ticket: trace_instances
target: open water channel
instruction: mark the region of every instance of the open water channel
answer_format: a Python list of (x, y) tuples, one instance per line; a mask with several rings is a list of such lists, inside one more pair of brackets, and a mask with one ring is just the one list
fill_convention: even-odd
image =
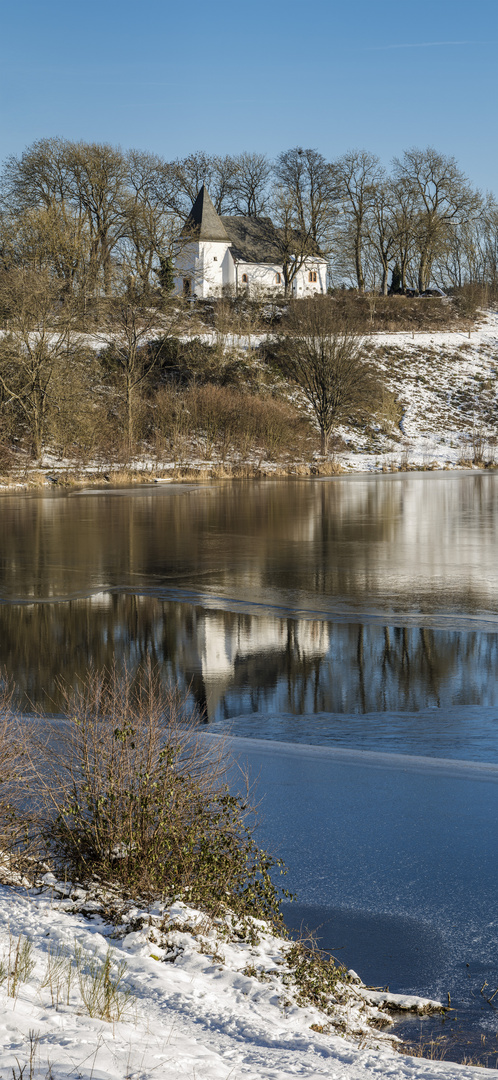
[(300, 899), (286, 914), (290, 925), (318, 927), (323, 943), (371, 984), (450, 1000), (455, 1009), (444, 1022), (418, 1021), (410, 1035), (450, 1032), (453, 1044), (449, 1057), (475, 1052), (485, 1035), (487, 1048), (497, 1047), (498, 1011), (487, 1001), (498, 987), (498, 529), (498, 474), (428, 473), (291, 481), (156, 486), (0, 497), (0, 664), (15, 678), (24, 705), (58, 712), (58, 683), (121, 659), (131, 670), (148, 656), (170, 678), (191, 689), (210, 732), (231, 732), (234, 748), (258, 776), (264, 811), (260, 841), (284, 858), (289, 868), (286, 884)]

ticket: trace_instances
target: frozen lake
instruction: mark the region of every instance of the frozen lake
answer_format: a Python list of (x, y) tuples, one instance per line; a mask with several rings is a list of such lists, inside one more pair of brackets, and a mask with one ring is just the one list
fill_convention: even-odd
[(498, 780), (498, 475), (446, 473), (286, 482), (164, 486), (116, 491), (0, 497), (0, 662), (17, 681), (22, 703), (57, 712), (59, 678), (71, 683), (89, 667), (124, 661), (131, 670), (149, 656), (167, 678), (188, 686), (212, 734), (230, 731), (236, 748), (258, 776), (264, 811), (260, 839), (283, 857), (289, 867), (288, 886), (300, 896), (287, 918), (319, 927), (325, 944), (367, 981), (397, 990), (451, 998), (459, 1019), (444, 1022), (474, 1033), (495, 1037), (497, 1013), (479, 992), (486, 981), (488, 997), (498, 988), (496, 831)]

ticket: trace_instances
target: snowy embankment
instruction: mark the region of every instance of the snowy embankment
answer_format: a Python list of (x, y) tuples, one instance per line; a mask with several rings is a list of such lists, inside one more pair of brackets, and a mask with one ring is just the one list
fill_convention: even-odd
[(470, 331), (447, 331), (377, 334), (365, 338), (365, 346), (384, 374), (387, 387), (393, 394), (401, 413), (398, 421), (380, 426), (375, 434), (363, 439), (360, 433), (341, 428), (341, 434), (348, 445), (347, 451), (338, 453), (338, 461), (349, 471), (390, 470), (400, 468), (444, 468), (467, 467), (482, 462), (498, 464), (498, 433), (496, 425), (498, 410), (498, 311), (487, 311)]
[[(467, 1078), (492, 1075), (493, 1071), (404, 1056), (393, 1049), (393, 1036), (387, 1032), (389, 1009), (407, 1007), (425, 1011), (436, 1003), (369, 992), (352, 972), (351, 982), (337, 984), (332, 1015), (298, 1003), (299, 990), (290, 976), (286, 957), (292, 943), (274, 936), (266, 925), (255, 921), (247, 933), (227, 933), (226, 922), (210, 919), (178, 902), (164, 910), (159, 903), (142, 910), (120, 904), (116, 894), (70, 889), (46, 874), (41, 891), (0, 886), (0, 992), (2, 1002), (0, 1080), (74, 1080), (263, 1080), (299, 1077), (356, 1080), (388, 1076), (394, 1080), (427, 1080), (439, 1077)], [(110, 979), (95, 989), (107, 961)]]
[[(453, 468), (473, 466), (484, 461), (498, 464), (498, 435), (496, 424), (498, 409), (498, 311), (482, 312), (472, 329), (453, 329), (429, 331), (375, 332), (363, 338), (365, 354), (372, 357), (384, 376), (387, 389), (392, 392), (396, 403), (396, 417), (387, 415), (367, 433), (347, 426), (340, 427), (338, 432), (348, 449), (337, 451), (337, 463), (347, 471), (385, 471), (410, 468)], [(261, 345), (262, 335), (227, 338), (225, 346), (248, 353)], [(215, 334), (202, 334), (201, 339), (214, 344)], [(261, 466), (271, 475), (273, 463), (264, 461)]]
[[(374, 360), (383, 376), (387, 393), (383, 412), (364, 427), (342, 425), (336, 431), (338, 449), (332, 449), (334, 472), (393, 472), (411, 469), (451, 469), (498, 466), (498, 310), (483, 311), (471, 330), (455, 329), (431, 331), (375, 332), (362, 338), (365, 355)], [(216, 477), (219, 469), (227, 477), (232, 467), (254, 469), (257, 475), (306, 475), (329, 471), (317, 457), (312, 461), (269, 460), (254, 446), (243, 462), (236, 453), (225, 452), (222, 458), (211, 452), (206, 456), (202, 438), (183, 448), (180, 460), (143, 454), (128, 462), (125, 471), (127, 481), (165, 479), (178, 473)], [(37, 470), (25, 468), (22, 474), (1, 487), (49, 486), (72, 476), (79, 481), (88, 476), (98, 483), (112, 475), (112, 482), (119, 483), (123, 468), (119, 462), (91, 460), (84, 465), (79, 460), (61, 459), (47, 450)], [(263, 339), (261, 334), (246, 335), (224, 335), (222, 344), (247, 358), (252, 354), (254, 364), (258, 367), (257, 350)], [(97, 351), (110, 342), (103, 335), (94, 334), (85, 336), (85, 344)], [(196, 338), (213, 345), (220, 337), (213, 332), (201, 333)]]

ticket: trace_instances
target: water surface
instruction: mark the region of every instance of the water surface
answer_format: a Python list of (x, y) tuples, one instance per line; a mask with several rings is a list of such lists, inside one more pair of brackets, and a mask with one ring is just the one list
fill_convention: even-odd
[(478, 992), (484, 982), (498, 988), (498, 866), (495, 841), (498, 785), (498, 474), (430, 474), (154, 487), (131, 490), (0, 497), (0, 663), (17, 681), (23, 702), (56, 712), (60, 704), (59, 679), (71, 685), (92, 666), (125, 663), (131, 672), (149, 657), (166, 677), (189, 687), (210, 733), (231, 731), (236, 744), (259, 777), (265, 812), (260, 838), (285, 859), (301, 906), (288, 916), (321, 925), (326, 943), (370, 982), (400, 990), (452, 997), (465, 1024), (478, 1033), (497, 1033), (495, 1014)]

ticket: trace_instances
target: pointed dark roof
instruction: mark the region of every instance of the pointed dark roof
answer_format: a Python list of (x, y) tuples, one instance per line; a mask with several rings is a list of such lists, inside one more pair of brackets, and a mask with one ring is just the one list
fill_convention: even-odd
[(182, 237), (188, 237), (197, 240), (230, 242), (222, 221), (215, 209), (211, 199), (204, 185), (199, 192), (181, 233)]

